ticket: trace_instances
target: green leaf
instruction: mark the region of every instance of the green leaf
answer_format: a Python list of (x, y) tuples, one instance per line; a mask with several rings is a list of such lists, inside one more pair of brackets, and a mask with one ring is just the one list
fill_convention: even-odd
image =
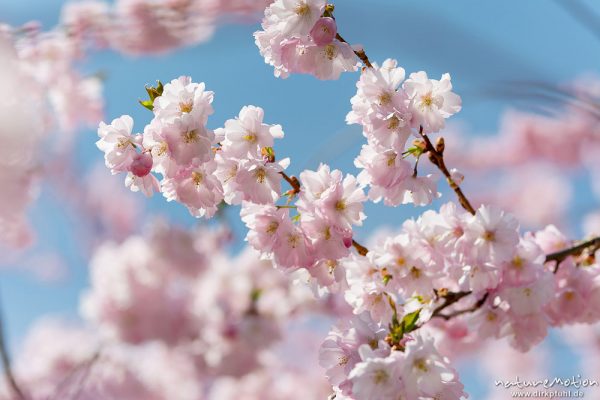
[(421, 310), (420, 308), (419, 310), (415, 311), (404, 316), (401, 323), (402, 332), (402, 336), (403, 335), (412, 331), (415, 329)]
[(139, 102), (142, 106), (151, 111), (153, 111), (153, 100), (147, 100), (143, 101), (139, 100)]
[(143, 100), (145, 101), (140, 100), (139, 103), (144, 107), (153, 112), (153, 106), (154, 100), (162, 95), (164, 90), (164, 87), (161, 81), (157, 81), (157, 85), (154, 87), (150, 86), (146, 86), (145, 89), (149, 97), (149, 100)]
[(393, 277), (393, 276), (388, 274), (383, 277), (383, 281), (384, 285), (387, 285), (389, 282)]
[(251, 291), (250, 298), (251, 296), (251, 301), (254, 303), (259, 300), (259, 299), (262, 294), (262, 290), (257, 288), (255, 288)]

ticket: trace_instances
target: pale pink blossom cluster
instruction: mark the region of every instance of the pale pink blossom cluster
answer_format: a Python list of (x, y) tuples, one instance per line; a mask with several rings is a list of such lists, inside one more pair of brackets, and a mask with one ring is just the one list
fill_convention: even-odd
[(306, 268), (310, 269), (316, 265), (324, 266), (333, 264), (337, 260), (349, 254), (353, 235), (352, 227), (361, 224), (366, 217), (363, 212), (363, 203), (367, 200), (362, 188), (353, 175), (344, 175), (340, 170), (332, 170), (326, 165), (321, 165), (317, 171), (306, 170), (300, 174), (301, 192), (294, 208), (300, 213), (292, 217), (287, 206), (244, 204), (241, 213), (242, 219), (250, 229), (246, 239), (254, 248), (274, 259), (276, 265), (288, 269)]
[(193, 45), (207, 41), (212, 37), (217, 24), (231, 17), (235, 19), (257, 19), (258, 15), (273, 0), (119, 0), (112, 4), (103, 0), (85, 0), (66, 3), (62, 10), (61, 23), (78, 41), (89, 41), (93, 46), (106, 47), (128, 54), (163, 53), (181, 47)]
[[(341, 318), (320, 347), (319, 361), (337, 399), (370, 400), (406, 398), (459, 400), (467, 395), (449, 356), (480, 347), (488, 339), (505, 339), (517, 351), (528, 351), (545, 338), (550, 327), (579, 323), (596, 323), (600, 318), (600, 268), (596, 260), (597, 248), (552, 260), (546, 257), (573, 244), (553, 225), (534, 233), (522, 234), (516, 217), (489, 204), (473, 209), (458, 186), (464, 178), (457, 170), (448, 170), (443, 162), (444, 140), (431, 144), (429, 137), (446, 127), (446, 119), (461, 110), (461, 98), (453, 92), (449, 73), (432, 80), (423, 71), (406, 76), (395, 60), (372, 65), (362, 49), (350, 47), (337, 32), (332, 5), (322, 0), (277, 0), (266, 10), (262, 28), (254, 36), (262, 54), (280, 78), (293, 73), (309, 73), (321, 79), (337, 79), (342, 72), (357, 70), (359, 59), (364, 65), (346, 122), (360, 125), (367, 140), (354, 164), (362, 170), (357, 177), (321, 164), (316, 171), (304, 170), (296, 177), (285, 174), (290, 160), (276, 157), (274, 139), (284, 137), (281, 126), (265, 124), (263, 109), (248, 105), (214, 132), (207, 127), (214, 94), (187, 76), (147, 89), (150, 99), (141, 103), (153, 111), (153, 120), (138, 134), (134, 133), (132, 118), (126, 115), (100, 126), (98, 146), (105, 154), (106, 165), (114, 173), (127, 173), (126, 185), (149, 195), (158, 190), (168, 199), (184, 204), (195, 217), (215, 215), (222, 204), (241, 205), (241, 218), (249, 230), (246, 239), (251, 247), (230, 264), (217, 243), (199, 249), (197, 240), (172, 232), (152, 237), (131, 238), (120, 246), (108, 245), (99, 251), (92, 268), (92, 289), (83, 304), (84, 313), (112, 340), (141, 344), (154, 340), (191, 353), (197, 370), (210, 376), (231, 375), (217, 380), (208, 392), (215, 398), (268, 398), (264, 387), (276, 384), (264, 373), (269, 364), (269, 350), (283, 336), (283, 321), (312, 304)], [(354, 229), (365, 221), (364, 204), (368, 199), (395, 207), (401, 204), (429, 205), (439, 195), (433, 175), (419, 175), (419, 159), (426, 156), (446, 177), (467, 212), (450, 203), (402, 223), (399, 230), (366, 247), (356, 242)], [(284, 377), (300, 378), (281, 367)], [(285, 193), (282, 188), (282, 180), (292, 187)], [(312, 293), (322, 301), (311, 304)], [(287, 272), (278, 276), (272, 266)]]
[(435, 347), (432, 339), (418, 334), (412, 336), (406, 343), (403, 351), (393, 351), (385, 341), (387, 330), (385, 326), (372, 320), (368, 314), (364, 313), (354, 317), (347, 322), (333, 330), (322, 345), (320, 355), (320, 365), (326, 369), (326, 375), (334, 387), (336, 398), (347, 399), (369, 399), (367, 400), (401, 398), (420, 399), (431, 398), (460, 399), (464, 395), (463, 386), (458, 379), (458, 374), (452, 367), (447, 358), (439, 354)]
[[(126, 184), (134, 191), (142, 191), (149, 196), (156, 191), (161, 191), (168, 201), (175, 200), (185, 205), (193, 215), (211, 217), (216, 213), (221, 202), (232, 204), (247, 202), (255, 204), (271, 204), (281, 196), (281, 172), (290, 164), (287, 159), (276, 162), (268, 153), (272, 150), (274, 139), (284, 137), (280, 125), (268, 125), (263, 122), (264, 114), (262, 108), (251, 106), (244, 107), (237, 118), (226, 121), (225, 126), (213, 132), (205, 126), (212, 112), (213, 92), (207, 91), (203, 83), (193, 83), (189, 77), (182, 77), (164, 85), (164, 91), (153, 102), (154, 119), (144, 128), (143, 134), (133, 134), (133, 119), (126, 115), (116, 119), (109, 125), (101, 123), (98, 132), (100, 139), (96, 144), (105, 154), (106, 165), (114, 173), (127, 172)], [(160, 183), (154, 173), (162, 175)]]
[[(428, 210), (417, 219), (405, 221), (399, 233), (383, 239), (365, 253), (354, 240), (353, 227), (360, 226), (366, 217), (363, 210), (365, 182), (322, 164), (316, 171), (304, 170), (297, 179), (283, 173), (290, 161), (275, 161), (274, 139), (284, 136), (280, 126), (263, 124), (263, 109), (245, 106), (237, 117), (212, 133), (206, 126), (213, 94), (184, 76), (167, 84), (152, 102), (154, 118), (141, 135), (132, 135), (132, 120), (127, 115), (99, 128), (99, 147), (105, 151), (106, 164), (115, 173), (128, 171), (128, 182), (149, 181), (136, 187), (162, 191), (168, 199), (185, 204), (195, 216), (213, 216), (219, 203), (242, 204), (241, 217), (249, 229), (247, 240), (263, 259), (309, 283), (316, 295), (329, 303), (328, 308), (350, 319), (331, 332), (322, 347), (320, 359), (337, 397), (352, 399), (388, 399), (398, 395), (425, 399), (443, 395), (448, 399), (461, 399), (465, 394), (457, 373), (444, 354), (448, 348), (475, 348), (489, 338), (506, 338), (515, 349), (525, 352), (545, 338), (549, 327), (582, 322), (595, 323), (600, 316), (596, 298), (600, 292), (599, 268), (592, 257), (587, 268), (580, 268), (581, 261), (568, 257), (556, 266), (544, 256), (570, 245), (565, 236), (552, 226), (534, 234), (520, 235), (518, 220), (498, 208), (483, 205), (472, 215), (449, 202), (438, 211)], [(392, 61), (386, 61), (385, 68), (364, 71), (349, 119), (362, 123), (369, 142), (364, 148), (392, 150), (402, 157), (408, 136), (418, 129), (419, 134), (431, 133), (444, 126), (444, 119), (460, 108), (458, 96), (452, 94), (448, 76), (440, 82), (427, 80), (426, 75), (416, 74), (399, 88), (405, 73)], [(257, 366), (256, 351), (275, 341), (280, 333), (270, 320), (256, 317), (230, 329), (242, 343), (231, 343), (222, 313), (202, 320), (205, 330), (202, 339), (188, 337), (198, 314), (196, 310), (189, 331), (187, 322), (172, 321), (169, 325), (177, 338), (197, 343), (205, 367), (233, 372), (241, 365), (247, 368), (233, 373), (242, 376)], [(404, 105), (408, 124), (403, 135), (378, 135), (376, 126), (383, 114), (376, 113), (385, 106), (372, 99), (388, 98), (390, 102)], [(227, 279), (219, 284), (205, 279), (194, 290), (201, 295), (191, 310), (205, 309), (214, 296), (225, 302), (241, 289), (236, 286), (228, 296)], [(123, 316), (118, 311), (115, 325), (133, 333), (133, 343), (140, 334), (175, 344), (172, 339), (143, 325), (136, 332), (131, 321), (118, 323)], [(141, 296), (140, 304), (148, 304), (155, 290), (171, 292), (163, 280), (148, 293), (130, 289)], [(150, 263), (160, 259), (150, 249), (126, 250), (126, 254), (146, 254)], [(147, 279), (151, 270), (161, 271), (159, 266), (146, 267), (136, 281)], [(178, 317), (165, 301), (165, 320)], [(282, 195), (281, 183), (284, 178), (293, 188)], [(108, 301), (106, 319), (111, 322), (113, 305)], [(175, 301), (174, 309), (186, 310), (191, 306)], [(102, 297), (109, 299), (120, 292), (113, 289)], [(246, 328), (259, 335), (245, 338)], [(407, 191), (418, 205), (415, 189)], [(160, 185), (152, 172), (164, 175)], [(423, 149), (409, 152), (419, 158)], [(117, 285), (98, 282), (99, 288)], [(444, 112), (443, 103), (455, 106)], [(150, 313), (146, 321), (157, 319)], [(247, 353), (249, 339), (253, 351)], [(359, 254), (349, 251), (354, 245)]]
[[(228, 21), (256, 20), (271, 0), (120, 0), (113, 3), (99, 0), (68, 1), (62, 9), (60, 24), (49, 31), (42, 31), (39, 23), (33, 22), (17, 27), (0, 24), (0, 53), (3, 60), (1, 81), (5, 95), (0, 102), (0, 116), (4, 124), (0, 134), (2, 166), (0, 173), (0, 183), (4, 189), (0, 197), (0, 242), (15, 247), (22, 247), (33, 242), (34, 234), (25, 217), (26, 208), (37, 195), (39, 179), (50, 178), (51, 183), (67, 181), (68, 171), (59, 169), (55, 164), (67, 165), (75, 137), (74, 132), (85, 126), (97, 124), (103, 114), (102, 79), (100, 74), (86, 75), (80, 72), (80, 64), (90, 50), (107, 47), (128, 54), (142, 54), (162, 52), (206, 41), (211, 37), (217, 24)], [(84, 188), (72, 185), (72, 189), (84, 192)], [(45, 152), (37, 151), (43, 146)], [(47, 139), (52, 132), (52, 140)]]
[[(279, 358), (278, 344), (293, 326), (294, 319), (318, 312), (329, 313), (327, 304), (316, 302), (310, 290), (304, 285), (299, 285), (273, 268), (271, 261), (260, 260), (255, 250), (247, 248), (234, 258), (227, 255), (224, 246), (229, 241), (229, 231), (223, 227), (186, 230), (160, 222), (154, 224), (145, 236), (132, 236), (121, 244), (108, 243), (98, 248), (91, 262), (91, 283), (81, 302), (81, 314), (90, 326), (84, 327), (57, 321), (42, 321), (32, 329), (17, 359), (15, 371), (29, 398), (136, 399), (160, 399), (171, 398), (197, 400), (209, 397), (219, 399), (242, 394), (256, 398), (273, 384), (272, 378), (283, 374), (278, 389), (265, 398), (279, 399), (284, 394), (293, 394), (309, 377)], [(322, 380), (321, 385), (303, 389), (311, 399), (318, 393), (327, 394), (328, 386)], [(310, 382), (319, 382), (313, 371)]]
[(255, 33), (256, 43), (266, 63), (272, 65), (276, 77), (287, 78), (292, 73), (310, 74), (322, 80), (338, 79), (341, 73), (348, 71), (357, 71), (359, 63), (354, 49), (337, 35), (337, 25), (325, 0), (276, 0), (266, 10), (262, 25), (262, 30)]
[[(25, 214), (28, 206), (37, 195), (39, 178), (47, 174), (48, 154), (64, 152), (72, 142), (74, 130), (83, 125), (96, 124), (101, 117), (103, 102), (101, 95), (101, 85), (97, 77), (81, 75), (73, 65), (80, 55), (77, 48), (69, 37), (59, 32), (41, 33), (36, 25), (30, 24), (17, 29), (0, 24), (0, 52), (3, 62), (0, 68), (0, 83), (4, 93), (0, 102), (0, 182), (3, 188), (0, 198), (0, 242), (18, 247), (28, 245), (32, 240), (34, 234), (28, 225)], [(50, 141), (49, 133), (55, 133)]]
[(363, 170), (358, 177), (360, 182), (370, 186), (369, 197), (376, 202), (383, 200), (386, 205), (394, 206), (410, 203), (421, 206), (429, 204), (439, 196), (433, 175), (418, 176), (417, 169), (406, 158), (413, 155), (418, 157), (423, 149), (418, 147), (407, 148), (407, 141), (412, 135), (420, 139), (420, 134), (434, 133), (444, 128), (446, 119), (461, 110), (461, 98), (453, 92), (449, 74), (444, 74), (440, 80), (430, 79), (424, 71), (413, 73), (405, 81), (405, 72), (395, 60), (387, 59), (380, 67), (376, 64), (362, 73), (357, 85), (358, 91), (352, 99), (352, 110), (347, 116), (347, 123), (361, 125), (368, 144), (363, 146), (360, 154), (355, 161), (355, 165)]

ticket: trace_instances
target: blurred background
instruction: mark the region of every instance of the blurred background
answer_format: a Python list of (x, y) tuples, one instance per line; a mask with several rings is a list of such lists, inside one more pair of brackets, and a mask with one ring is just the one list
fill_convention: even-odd
[[(600, 175), (595, 172), (600, 153), (578, 153), (573, 161), (562, 155), (535, 154), (505, 161), (515, 145), (530, 146), (512, 131), (524, 131), (523, 124), (539, 121), (549, 141), (558, 136), (567, 143), (580, 139), (563, 128), (565, 119), (581, 114), (586, 126), (598, 127), (599, 103), (586, 100), (600, 95), (600, 3), (592, 0), (505, 0), (500, 2), (454, 1), (345, 0), (336, 4), (336, 17), (340, 31), (349, 43), (362, 44), (373, 62), (395, 57), (408, 73), (424, 69), (433, 78), (449, 71), (456, 92), (463, 97), (463, 109), (443, 133), (454, 165), (465, 175), (465, 190), (478, 200), (496, 202), (513, 210), (524, 222), (524, 229), (536, 229), (552, 220), (574, 239), (592, 232), (600, 194), (594, 185)], [(99, 77), (103, 85), (104, 110), (100, 118), (87, 120), (87, 128), (77, 128), (70, 137), (69, 179), (79, 182), (90, 194), (95, 190), (112, 190), (121, 194), (123, 177), (110, 175), (103, 165), (102, 153), (95, 148), (97, 122), (109, 121), (123, 114), (132, 115), (140, 131), (152, 115), (136, 102), (145, 97), (144, 85), (188, 75), (215, 92), (214, 113), (209, 120), (209, 127), (215, 129), (249, 103), (265, 108), (266, 122), (282, 124), (286, 137), (276, 145), (278, 157), (290, 156), (292, 175), (323, 162), (350, 173), (358, 172), (352, 163), (364, 140), (358, 127), (344, 123), (359, 74), (346, 73), (339, 81), (321, 82), (309, 76), (292, 76), (285, 80), (275, 78), (256, 48), (252, 33), (258, 29), (259, 17), (253, 15), (223, 20), (209, 39), (162, 54), (141, 55), (96, 48), (77, 61), (77, 70), (84, 76)], [(0, 288), (3, 318), (10, 348), (17, 349), (31, 326), (41, 316), (58, 315), (77, 321), (80, 296), (88, 284), (88, 264), (100, 227), (82, 221), (79, 200), (65, 199), (64, 174), (60, 182), (42, 177), (26, 213), (32, 233), (31, 243), (21, 250), (8, 246), (0, 254)], [(160, 195), (147, 200), (140, 194), (122, 193), (121, 197), (135, 213), (115, 216), (129, 233), (143, 230), (151, 220), (160, 217), (186, 227), (198, 224), (181, 204), (167, 203)], [(46, 31), (60, 24), (61, 10), (65, 2), (57, 0), (0, 0), (0, 22), (15, 27), (37, 20)], [(554, 331), (537, 352), (543, 353), (547, 374), (581, 375), (583, 364), (576, 348), (566, 343), (563, 334)], [(383, 227), (393, 229), (424, 210), (408, 206), (388, 208), (380, 204), (367, 205), (368, 220), (358, 233), (362, 241)], [(493, 385), (491, 379), (480, 374), (477, 362), (465, 361), (460, 368), (473, 399), (483, 398)], [(233, 254), (242, 248), (245, 231), (235, 206), (225, 210), (234, 232)], [(65, 139), (57, 130), (44, 140), (51, 142)], [(454, 199), (444, 188), (444, 195), (433, 207)], [(102, 206), (92, 202), (86, 212), (104, 212)], [(49, 153), (40, 158), (57, 167)], [(505, 143), (510, 136), (513, 147), (493, 143)], [(532, 198), (543, 202), (537, 210)], [(475, 151), (472, 143), (483, 143)]]

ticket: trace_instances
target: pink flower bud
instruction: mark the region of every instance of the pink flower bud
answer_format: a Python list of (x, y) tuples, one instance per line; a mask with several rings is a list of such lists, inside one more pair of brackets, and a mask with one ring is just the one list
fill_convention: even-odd
[(153, 160), (151, 155), (148, 151), (144, 153), (140, 153), (135, 155), (129, 169), (135, 176), (139, 177), (143, 177), (147, 176), (150, 172), (152, 168), (153, 164)]
[(319, 46), (323, 46), (327, 45), (331, 43), (335, 37), (337, 33), (337, 27), (336, 23), (334, 19), (330, 17), (322, 17), (316, 22), (314, 26), (310, 32), (310, 36), (311, 36), (315, 44)]
[(343, 238), (343, 242), (345, 247), (348, 248), (352, 247), (353, 243), (353, 239), (351, 235), (350, 236), (346, 236)]

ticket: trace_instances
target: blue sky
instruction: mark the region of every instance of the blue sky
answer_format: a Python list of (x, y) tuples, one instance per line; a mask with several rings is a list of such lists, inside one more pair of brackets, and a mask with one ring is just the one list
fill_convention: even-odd
[[(455, 89), (463, 98), (463, 110), (455, 119), (472, 131), (484, 134), (494, 132), (502, 111), (509, 107), (523, 108), (524, 104), (515, 100), (494, 98), (488, 91), (506, 81), (541, 81), (556, 83), (567, 81), (586, 73), (597, 73), (600, 62), (600, 39), (567, 13), (557, 0), (507, 0), (492, 2), (473, 0), (448, 1), (440, 0), (339, 0), (335, 10), (341, 34), (350, 42), (363, 44), (370, 58), (380, 62), (386, 58), (396, 58), (407, 71), (424, 70), (434, 77), (450, 71)], [(136, 103), (144, 94), (143, 85), (160, 80), (167, 81), (181, 75), (191, 75), (194, 80), (206, 82), (207, 87), (215, 92), (215, 113), (208, 121), (213, 129), (237, 114), (242, 105), (253, 104), (265, 108), (267, 122), (282, 124), (287, 137), (276, 145), (277, 155), (292, 158), (291, 174), (306, 168), (316, 168), (321, 161), (349, 172), (355, 171), (352, 161), (359, 150), (362, 140), (359, 129), (345, 125), (344, 118), (350, 108), (349, 99), (355, 92), (356, 74), (346, 74), (336, 82), (321, 82), (306, 76), (293, 76), (286, 80), (274, 79), (271, 67), (265, 65), (254, 44), (252, 34), (257, 24), (220, 26), (212, 41), (162, 57), (131, 58), (104, 51), (93, 55), (81, 66), (86, 72), (105, 72), (106, 119), (110, 120), (122, 114), (132, 114), (140, 131), (150, 114)], [(70, 273), (65, 280), (52, 285), (42, 284), (26, 273), (13, 269), (3, 271), (0, 287), (10, 343), (17, 344), (36, 317), (48, 313), (76, 316), (78, 300), (87, 280), (86, 257), (80, 250), (73, 217), (46, 189), (30, 214), (38, 233), (38, 248), (56, 250), (68, 261)], [(0, 0), (0, 22), (19, 24), (34, 19), (48, 28), (56, 24), (62, 0)], [(367, 207), (368, 220), (358, 235), (363, 236), (390, 221), (400, 221), (417, 212), (412, 206), (389, 209), (377, 204)], [(77, 158), (84, 171), (103, 159), (95, 147), (95, 130), (80, 133)], [(156, 197), (148, 202), (148, 213), (164, 215), (182, 224), (190, 225), (195, 222), (182, 207)], [(600, 3), (588, 0), (584, 2), (600, 16)], [(553, 343), (557, 357), (567, 357), (559, 343)], [(235, 228), (243, 238), (243, 230), (239, 222)], [(231, 210), (231, 220), (235, 222), (237, 210)]]

